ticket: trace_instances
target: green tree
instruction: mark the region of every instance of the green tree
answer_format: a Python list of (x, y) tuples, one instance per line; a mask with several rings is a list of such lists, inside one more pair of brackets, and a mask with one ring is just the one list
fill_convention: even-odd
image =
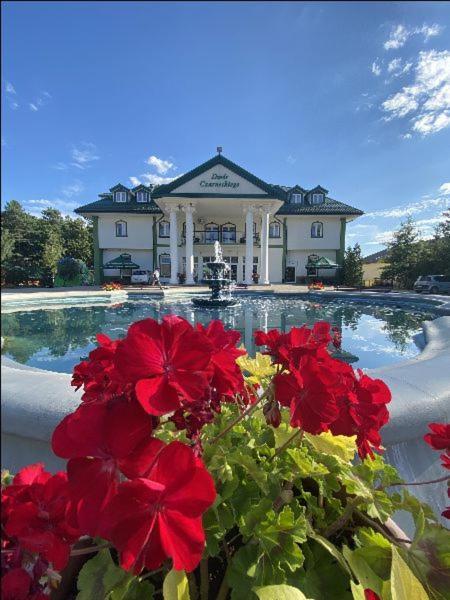
[(61, 231), (64, 249), (64, 256), (82, 260), (89, 266), (93, 266), (93, 239), (92, 224), (81, 218), (72, 219), (70, 216), (66, 216), (62, 222)]
[(56, 274), (57, 264), (63, 253), (63, 246), (61, 238), (58, 232), (52, 229), (48, 229), (46, 233), (42, 254), (41, 263), (42, 268), (50, 271), (54, 275)]
[(358, 243), (356, 243), (353, 248), (349, 246), (345, 252), (341, 275), (342, 281), (345, 285), (352, 286), (361, 286), (363, 281), (363, 261), (361, 253), (361, 249)]
[(442, 213), (443, 221), (437, 225), (431, 246), (434, 265), (434, 272), (437, 274), (442, 274), (450, 276), (450, 211)]
[(411, 288), (420, 271), (421, 255), (423, 251), (422, 246), (419, 242), (419, 236), (413, 218), (409, 217), (406, 221), (402, 223), (399, 230), (394, 233), (393, 240), (387, 244), (388, 252), (386, 258), (387, 265), (383, 270), (381, 276), (384, 278), (394, 280), (401, 288)]

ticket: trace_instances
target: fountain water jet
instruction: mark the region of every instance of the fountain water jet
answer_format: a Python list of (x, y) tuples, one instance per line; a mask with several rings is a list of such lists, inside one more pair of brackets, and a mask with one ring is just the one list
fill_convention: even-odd
[(201, 307), (211, 307), (211, 308), (235, 306), (238, 302), (236, 299), (232, 298), (230, 289), (231, 279), (228, 275), (230, 268), (228, 264), (223, 259), (222, 250), (219, 242), (215, 240), (214, 247), (215, 256), (214, 260), (206, 263), (207, 267), (212, 271), (212, 276), (208, 279), (204, 279), (202, 283), (207, 283), (211, 291), (210, 298), (202, 298), (198, 297), (192, 299), (193, 305)]

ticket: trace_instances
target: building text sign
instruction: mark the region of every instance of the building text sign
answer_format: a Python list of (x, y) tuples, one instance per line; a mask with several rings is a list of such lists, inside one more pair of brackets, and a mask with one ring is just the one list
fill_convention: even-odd
[(209, 179), (203, 179), (198, 183), (201, 188), (219, 188), (235, 189), (239, 187), (240, 183), (235, 181), (231, 181), (227, 173), (220, 174), (213, 172), (209, 177)]

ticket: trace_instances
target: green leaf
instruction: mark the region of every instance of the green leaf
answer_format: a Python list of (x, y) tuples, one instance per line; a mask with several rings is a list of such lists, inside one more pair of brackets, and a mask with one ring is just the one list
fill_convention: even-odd
[(229, 463), (241, 466), (253, 479), (261, 489), (264, 494), (268, 494), (269, 490), (267, 482), (267, 475), (261, 467), (250, 455), (239, 452), (229, 457)]
[(147, 581), (140, 581), (136, 578), (133, 578), (129, 581), (128, 581), (125, 587), (121, 589), (115, 589), (110, 592), (109, 600), (152, 600), (155, 589), (153, 585)]
[(365, 595), (363, 586), (360, 584), (355, 584), (351, 579), (350, 583), (352, 595), (354, 600), (365, 600)]
[(110, 592), (116, 587), (123, 585), (127, 581), (133, 577), (114, 563), (108, 549), (101, 551), (93, 558), (86, 562), (80, 571), (78, 578), (77, 584), (79, 592), (77, 596), (77, 600), (92, 600), (93, 598), (101, 600), (108, 598)]
[(338, 562), (340, 565), (348, 574), (351, 578), (351, 572), (347, 563), (342, 553), (338, 550), (336, 546), (327, 539), (317, 534), (310, 527), (307, 535), (325, 548)]
[(381, 596), (383, 581), (372, 569), (364, 558), (364, 554), (350, 551), (348, 547), (344, 546), (343, 549), (343, 554), (346, 560), (359, 582), (363, 587), (365, 589), (369, 588)]
[(283, 585), (273, 585), (253, 588), (253, 590), (256, 594), (260, 600), (307, 600), (306, 596), (298, 589), (291, 586), (282, 584)]
[(188, 579), (184, 571), (179, 571), (172, 569), (166, 576), (163, 583), (163, 596), (164, 600), (190, 600)]
[(391, 584), (391, 588), (392, 600), (429, 600), (429, 597), (419, 580), (417, 578), (400, 555), (397, 549), (393, 546), (392, 551)]
[(356, 443), (355, 445), (356, 436), (349, 437), (340, 435), (335, 436), (328, 432), (324, 432), (319, 435), (304, 434), (305, 438), (311, 443), (316, 450), (324, 454), (328, 454), (339, 457), (342, 460), (349, 463), (354, 457), (356, 449)]

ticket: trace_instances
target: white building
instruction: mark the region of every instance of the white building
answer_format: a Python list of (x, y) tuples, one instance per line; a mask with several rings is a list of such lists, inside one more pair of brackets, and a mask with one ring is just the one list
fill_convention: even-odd
[[(105, 264), (122, 254), (129, 254), (132, 261), (144, 269), (159, 268), (162, 282), (178, 283), (180, 273), (189, 285), (207, 276), (205, 263), (212, 257), (214, 241), (218, 240), (222, 244), (224, 259), (230, 263), (232, 276), (237, 282), (250, 284), (257, 280), (263, 284), (298, 281), (307, 274), (306, 265), (320, 257), (326, 259), (332, 264), (341, 264), (345, 247), (345, 224), (360, 215), (362, 211), (330, 198), (327, 190), (320, 186), (307, 190), (299, 186), (290, 187), (268, 184), (219, 154), (208, 161), (168, 184), (155, 187), (140, 185), (131, 189), (119, 184), (99, 196), (99, 200), (76, 209), (76, 213), (94, 219), (94, 261), (96, 282), (118, 277), (119, 271), (102, 268)], [(328, 269), (326, 277), (335, 276), (336, 269)], [(245, 269), (248, 264), (253, 265), (251, 270)]]

